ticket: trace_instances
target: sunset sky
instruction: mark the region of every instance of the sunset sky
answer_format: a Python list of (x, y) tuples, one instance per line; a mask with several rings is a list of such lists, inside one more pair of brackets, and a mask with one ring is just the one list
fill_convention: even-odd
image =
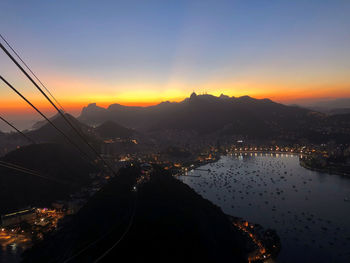
[[(13, 46), (66, 108), (77, 111), (83, 106), (93, 102), (104, 107), (112, 103), (132, 105), (151, 105), (165, 100), (178, 101), (189, 96), (192, 91), (199, 93), (205, 92), (216, 95), (224, 94), (232, 96), (248, 95), (259, 98), (267, 97), (279, 102), (287, 103), (304, 102), (329, 98), (350, 97), (350, 1), (330, 0), (285, 0), (204, 1), (141, 1), (46, 1), (24, 1), (2, 0), (0, 14), (0, 32)], [(40, 95), (2, 51), (0, 54), (0, 73), (34, 102), (45, 110), (48, 106)], [(0, 112), (24, 116), (25, 104), (2, 83), (0, 83)]]

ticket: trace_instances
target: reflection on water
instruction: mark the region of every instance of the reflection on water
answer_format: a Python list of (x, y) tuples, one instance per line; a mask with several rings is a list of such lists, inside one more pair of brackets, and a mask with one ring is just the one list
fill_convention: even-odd
[(0, 262), (12, 263), (19, 262), (21, 258), (21, 255), (23, 251), (31, 246), (31, 240), (28, 236), (28, 235), (22, 233), (18, 233), (14, 229), (10, 230), (0, 229)]
[(282, 249), (276, 261), (280, 263), (285, 262), (350, 262), (350, 202), (345, 201), (350, 197), (350, 179), (335, 175), (331, 175), (307, 170), (299, 165), (299, 159), (298, 155), (264, 154), (258, 154), (236, 155), (223, 157), (216, 163), (206, 165), (200, 168), (211, 170), (211, 172), (193, 170), (192, 175), (202, 175), (198, 177), (180, 177), (182, 181), (186, 183), (203, 196), (221, 207), (225, 213), (244, 218), (251, 222), (258, 223), (267, 228), (272, 228), (276, 230), (281, 239)]
[(30, 247), (30, 244), (24, 244), (10, 243), (6, 245), (2, 245), (0, 249), (0, 262), (12, 263), (16, 263), (21, 261), (21, 255), (26, 248)]

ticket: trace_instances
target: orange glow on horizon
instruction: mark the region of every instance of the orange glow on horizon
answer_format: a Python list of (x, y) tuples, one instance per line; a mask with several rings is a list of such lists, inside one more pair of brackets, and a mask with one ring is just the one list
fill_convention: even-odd
[[(285, 103), (296, 100), (321, 100), (325, 98), (334, 99), (344, 97), (350, 97), (350, 92), (341, 92), (337, 93), (330, 91), (329, 93), (319, 92), (311, 90), (302, 92), (298, 91), (293, 92), (289, 91), (284, 93), (276, 94), (277, 93), (272, 94), (264, 93), (253, 95), (255, 94), (248, 94), (236, 96), (234, 97), (238, 97), (247, 95), (257, 99), (262, 99), (267, 98), (276, 102)], [(147, 101), (138, 100), (108, 101), (98, 100), (78, 100), (74, 102), (70, 100), (58, 100), (66, 110), (75, 112), (80, 111), (90, 103), (96, 103), (100, 107), (106, 108), (112, 104), (118, 104), (126, 106), (137, 106), (144, 107), (153, 106), (165, 101), (175, 102), (179, 102), (190, 96), (189, 95), (178, 98), (162, 100), (145, 100)], [(27, 112), (29, 113), (34, 111), (29, 105), (22, 103), (18, 103), (18, 101), (2, 101), (0, 108), (1, 112), (10, 112), (19, 114)], [(55, 111), (53, 107), (49, 103), (40, 101), (33, 101), (33, 104), (41, 110), (47, 112)], [(220, 92), (216, 93), (207, 93), (216, 96), (220, 96)], [(230, 96), (234, 96), (223, 92), (223, 94)], [(197, 92), (198, 95), (203, 93)]]
[[(255, 85), (247, 83), (230, 84), (210, 84), (200, 85), (198, 88), (193, 90), (198, 94), (202, 94), (204, 89), (209, 94), (216, 96), (225, 95), (238, 97), (247, 95), (259, 99), (268, 98), (276, 102), (287, 103), (294, 101), (305, 101), (350, 97), (350, 85), (323, 85), (313, 85), (309, 87), (305, 86), (302, 88), (294, 88), (290, 86), (261, 84), (262, 85)], [(164, 101), (179, 102), (190, 96), (190, 93), (182, 89), (177, 90), (171, 89), (158, 94), (155, 90), (136, 90), (130, 89), (118, 96), (99, 96), (89, 94), (75, 94), (69, 97), (63, 96), (56, 96), (59, 101), (65, 109), (75, 115), (79, 115), (83, 107), (95, 102), (98, 106), (106, 108), (112, 104), (119, 104), (127, 106), (139, 106), (144, 107), (156, 105)], [(4, 113), (9, 113), (18, 115), (25, 114), (31, 114), (35, 112), (30, 106), (20, 99), (7, 99), (3, 97), (0, 100), (0, 111)], [(31, 100), (34, 105), (44, 112), (49, 113), (55, 113), (54, 108), (43, 98), (37, 97)], [(221, 87), (214, 89), (210, 87)], [(246, 88), (248, 87), (257, 87), (255, 88)]]
[[(77, 76), (70, 73), (59, 73), (45, 69), (42, 73), (45, 77), (43, 81), (66, 110), (78, 115), (84, 107), (91, 103), (95, 103), (99, 106), (106, 108), (110, 105), (115, 103), (127, 106), (140, 106), (145, 107), (159, 104), (164, 101), (178, 102), (183, 100), (194, 91), (198, 94), (206, 93), (218, 96), (222, 94), (238, 97), (247, 95), (259, 99), (268, 98), (276, 102), (285, 103), (298, 103), (298, 101), (310, 101), (350, 97), (350, 80), (346, 77), (332, 77), (319, 75), (311, 78), (288, 78), (284, 76), (276, 76), (272, 79), (267, 75), (255, 76), (253, 71), (252, 75), (234, 78), (228, 77), (221, 78), (217, 77), (200, 80), (186, 80), (172, 75), (168, 81), (162, 82), (152, 79), (136, 79), (131, 80), (109, 79), (103, 79), (96, 77)], [(29, 106), (14, 94), (8, 92), (0, 95), (0, 112), (4, 111), (19, 114), (33, 111)], [(18, 84), (12, 80), (19, 89), (27, 91), (28, 98), (40, 109), (47, 112), (55, 112), (51, 105), (34, 89), (30, 83), (18, 80)]]

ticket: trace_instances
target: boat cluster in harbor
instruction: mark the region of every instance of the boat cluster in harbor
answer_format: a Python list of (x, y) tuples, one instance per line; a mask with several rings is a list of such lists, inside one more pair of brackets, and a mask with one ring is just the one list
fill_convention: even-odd
[[(220, 206), (226, 213), (244, 218), (251, 222), (255, 222), (267, 227), (275, 229), (281, 238), (283, 248), (288, 247), (289, 253), (299, 253), (303, 251), (310, 251), (327, 250), (327, 254), (320, 262), (336, 259), (340, 262), (349, 262), (350, 256), (350, 225), (344, 217), (350, 213), (349, 203), (344, 201), (350, 193), (350, 188), (343, 187), (341, 191), (337, 191), (338, 182), (322, 182), (326, 180), (338, 181), (338, 179), (306, 170), (298, 165), (298, 156), (274, 156), (266, 155), (249, 156), (239, 155), (222, 157), (218, 162), (203, 166), (201, 171), (192, 171), (193, 175), (201, 174), (201, 177), (182, 177), (182, 180), (203, 196)], [(343, 207), (338, 214), (334, 214), (334, 205)], [(318, 254), (323, 255), (324, 251)]]

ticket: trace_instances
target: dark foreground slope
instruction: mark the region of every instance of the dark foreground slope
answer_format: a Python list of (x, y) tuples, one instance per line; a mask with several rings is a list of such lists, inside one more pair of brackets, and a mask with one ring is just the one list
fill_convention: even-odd
[(241, 234), (234, 229), (226, 216), (220, 209), (194, 192), (191, 188), (173, 178), (164, 171), (156, 171), (151, 177), (150, 181), (140, 186), (138, 192), (130, 191), (140, 170), (136, 168), (129, 168), (122, 171), (119, 176), (111, 181), (105, 188), (95, 195), (79, 213), (59, 231), (26, 253), (24, 262), (65, 262), (69, 257), (74, 262), (93, 262), (98, 258), (104, 255), (99, 262), (194, 262), (245, 262), (245, 241)]
[[(145, 257), (156, 262), (178, 261), (213, 262), (242, 262), (244, 257), (243, 247), (240, 245), (244, 243), (233, 229), (230, 222), (220, 209), (208, 201), (204, 199), (187, 186), (171, 177), (162, 173), (156, 174), (152, 177), (151, 181), (140, 188), (138, 203), (134, 224), (130, 231), (120, 246), (113, 250), (108, 254), (103, 262), (109, 262), (125, 251), (129, 248), (136, 248), (141, 253), (134, 253), (131, 257), (135, 260), (143, 261)], [(126, 258), (128, 253), (124, 253)]]
[(96, 170), (80, 158), (75, 151), (58, 144), (39, 144), (22, 147), (2, 157), (0, 161), (21, 166), (39, 172), (44, 178), (9, 169), (4, 167), (0, 167), (0, 214), (19, 208), (32, 205), (48, 205), (53, 201), (58, 199), (65, 198), (71, 193), (79, 189), (80, 187), (90, 182), (89, 173), (93, 172)]

